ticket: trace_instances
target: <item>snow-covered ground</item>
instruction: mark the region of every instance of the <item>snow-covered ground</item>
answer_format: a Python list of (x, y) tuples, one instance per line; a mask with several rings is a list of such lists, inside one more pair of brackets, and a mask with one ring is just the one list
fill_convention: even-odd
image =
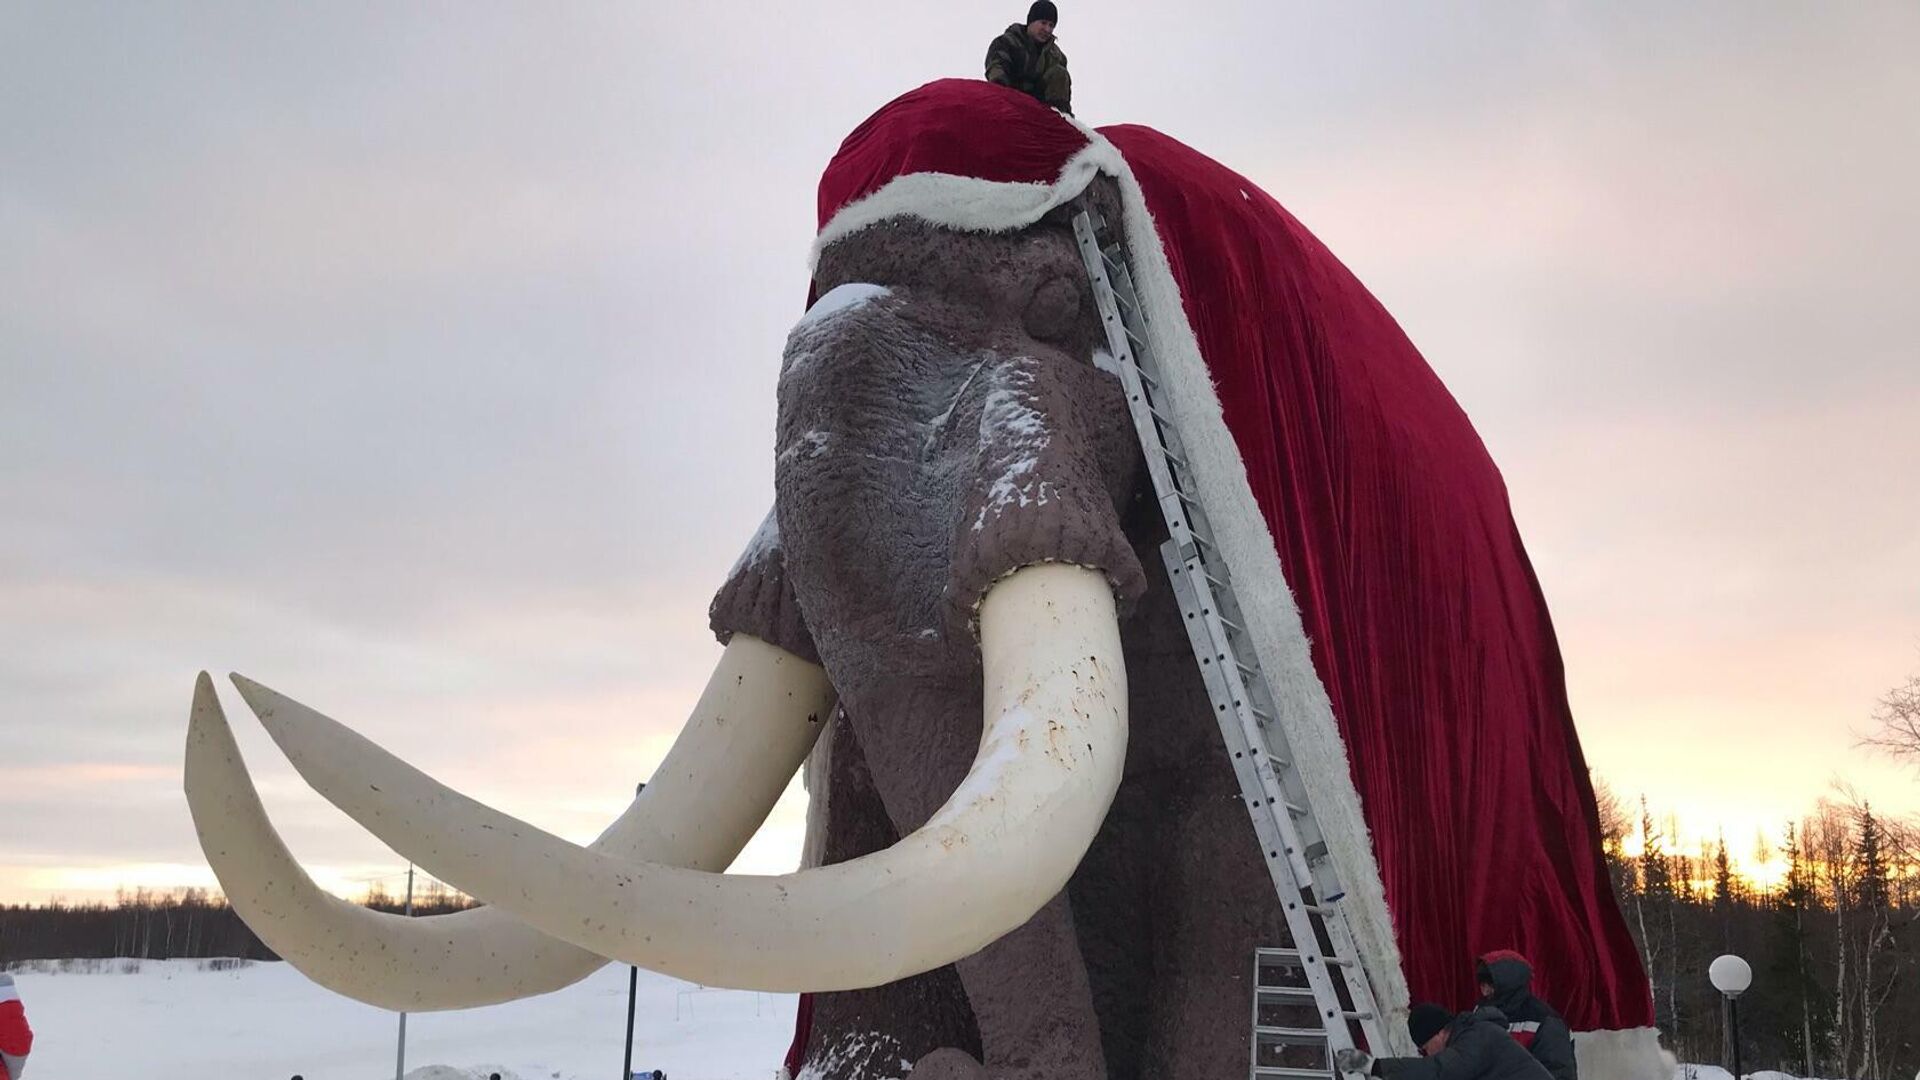
[[(249, 963), (219, 971), (233, 961), (64, 961), (14, 970), (36, 1039), (28, 1075), (45, 1080), (290, 1080), (388, 1080), (394, 1075), (397, 1016), (327, 992), (284, 963)], [(406, 1080), (562, 1080), (615, 1080), (622, 1063), (628, 968), (610, 965), (576, 986), (535, 999), (472, 1010), (410, 1015)], [(671, 1080), (772, 1080), (793, 1034), (794, 996), (705, 989), (642, 970), (638, 984), (634, 1068), (663, 1070)], [(1682, 1064), (1674, 1080), (1733, 1080), (1723, 1068)], [(1749, 1073), (1744, 1080), (1794, 1080), (1784, 1073)]]
[[(54, 972), (24, 968), (14, 972), (36, 1039), (27, 1075), (49, 1080), (290, 1080), (391, 1080), (395, 1066), (396, 1014), (363, 1005), (322, 989), (284, 963), (249, 964), (234, 970), (208, 970), (206, 961), (77, 962), (106, 970)], [(495, 1071), (505, 1080), (616, 1080), (621, 1069), (629, 969), (610, 965), (578, 985), (543, 997), (473, 1010), (410, 1015), (408, 1022), (407, 1080), (484, 1080)], [(664, 1071), (672, 1080), (771, 1080), (792, 1036), (796, 1000), (791, 996), (703, 989), (644, 971), (640, 972), (633, 1066)]]
[[(1676, 1067), (1675, 1080), (1734, 1080), (1730, 1071), (1722, 1067), (1709, 1065), (1683, 1064)], [(1763, 1070), (1752, 1072), (1743, 1071), (1741, 1080), (1799, 1080), (1791, 1074), (1784, 1072)]]

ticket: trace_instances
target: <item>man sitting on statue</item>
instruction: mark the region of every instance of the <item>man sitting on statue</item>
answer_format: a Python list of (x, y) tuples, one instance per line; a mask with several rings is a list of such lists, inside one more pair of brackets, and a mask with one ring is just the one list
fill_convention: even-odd
[(1025, 24), (1012, 24), (990, 44), (985, 61), (985, 76), (988, 81), (1019, 90), (1064, 113), (1071, 115), (1071, 81), (1066, 58), (1053, 34), (1059, 18), (1056, 5), (1048, 0), (1031, 4)]

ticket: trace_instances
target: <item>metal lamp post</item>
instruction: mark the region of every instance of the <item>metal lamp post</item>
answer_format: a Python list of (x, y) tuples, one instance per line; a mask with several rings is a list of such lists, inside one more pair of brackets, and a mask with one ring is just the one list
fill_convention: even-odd
[[(401, 1011), (398, 1018), (398, 1031), (395, 1080), (403, 1080), (407, 1024), (407, 1012)], [(405, 915), (410, 918), (413, 912), (414, 865), (409, 863), (407, 874), (407, 884), (405, 904)]]
[(1751, 987), (1753, 971), (1746, 960), (1728, 953), (1717, 958), (1710, 965), (1708, 974), (1711, 983), (1724, 997), (1727, 1017), (1731, 1058), (1731, 1070), (1735, 1080), (1740, 1080), (1741, 1070), (1737, 1002), (1738, 997)]
[[(632, 1055), (637, 989), (637, 967), (630, 966), (628, 1003), (626, 1025), (625, 1052), (621, 1080), (631, 1080), (632, 1072)], [(641, 782), (636, 785), (636, 799), (644, 790), (647, 783)]]

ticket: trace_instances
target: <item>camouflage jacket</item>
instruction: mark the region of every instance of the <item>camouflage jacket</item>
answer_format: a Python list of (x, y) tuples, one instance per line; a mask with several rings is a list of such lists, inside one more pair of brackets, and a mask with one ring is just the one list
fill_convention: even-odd
[(1055, 38), (1044, 45), (1032, 40), (1024, 25), (1015, 23), (991, 42), (985, 60), (985, 77), (989, 81), (1019, 90), (1063, 112), (1071, 114), (1071, 80), (1066, 57)]

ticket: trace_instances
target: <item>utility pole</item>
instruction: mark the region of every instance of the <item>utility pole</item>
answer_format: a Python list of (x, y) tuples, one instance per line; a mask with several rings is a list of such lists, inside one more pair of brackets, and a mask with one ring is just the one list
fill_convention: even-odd
[[(399, 1013), (395, 1080), (404, 1080), (404, 1070), (407, 1018), (407, 1013), (403, 1011)], [(414, 865), (409, 863), (407, 874), (407, 885), (405, 903), (405, 915), (411, 918), (413, 911)]]

